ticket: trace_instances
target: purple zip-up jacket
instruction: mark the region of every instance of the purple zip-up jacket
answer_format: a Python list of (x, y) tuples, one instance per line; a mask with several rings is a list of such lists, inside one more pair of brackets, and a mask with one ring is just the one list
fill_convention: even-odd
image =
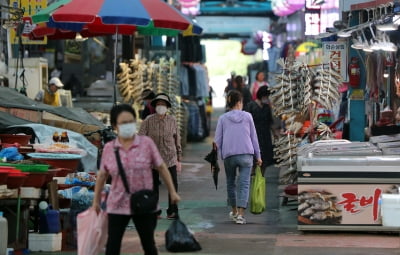
[(261, 158), (258, 140), (254, 124), (253, 119), (250, 113), (244, 111), (236, 110), (232, 110), (220, 116), (218, 120), (215, 136), (215, 142), (222, 158), (224, 159), (230, 156), (244, 154), (250, 154), (255, 155), (257, 159)]

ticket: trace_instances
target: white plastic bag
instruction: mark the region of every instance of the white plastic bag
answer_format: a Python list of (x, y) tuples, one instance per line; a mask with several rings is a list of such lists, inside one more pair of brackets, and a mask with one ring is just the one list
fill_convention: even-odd
[(101, 252), (105, 245), (107, 241), (108, 233), (108, 217), (106, 211), (101, 210), (99, 214), (94, 210), (91, 206), (90, 208), (78, 214), (77, 219), (77, 233), (78, 251), (78, 255), (97, 255)]

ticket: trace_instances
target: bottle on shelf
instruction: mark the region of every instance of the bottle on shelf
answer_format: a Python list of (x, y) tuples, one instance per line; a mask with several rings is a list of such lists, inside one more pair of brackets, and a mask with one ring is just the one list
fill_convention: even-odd
[(60, 142), (65, 143), (69, 143), (69, 139), (68, 135), (66, 131), (63, 131), (60, 138)]
[(53, 135), (53, 141), (56, 142), (60, 142), (60, 137), (58, 133), (59, 132), (54, 132)]

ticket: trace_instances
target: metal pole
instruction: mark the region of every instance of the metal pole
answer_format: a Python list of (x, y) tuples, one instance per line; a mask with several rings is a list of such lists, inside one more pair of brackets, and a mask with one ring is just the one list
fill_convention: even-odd
[(16, 234), (16, 243), (19, 243), (20, 237), (19, 239), (20, 229), (20, 219), (21, 211), (20, 213), (21, 201), (21, 188), (18, 188), (18, 192), (17, 205), (17, 211)]
[(114, 90), (114, 100), (113, 104), (116, 105), (117, 89), (116, 72), (117, 66), (116, 61), (117, 63), (117, 53), (118, 35), (118, 26), (116, 26), (115, 40), (114, 45), (114, 65), (113, 72)]

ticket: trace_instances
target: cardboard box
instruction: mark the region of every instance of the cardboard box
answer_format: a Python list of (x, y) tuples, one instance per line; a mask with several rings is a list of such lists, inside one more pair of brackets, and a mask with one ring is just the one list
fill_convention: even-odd
[(29, 249), (32, 251), (61, 251), (62, 239), (62, 233), (52, 234), (29, 233)]

